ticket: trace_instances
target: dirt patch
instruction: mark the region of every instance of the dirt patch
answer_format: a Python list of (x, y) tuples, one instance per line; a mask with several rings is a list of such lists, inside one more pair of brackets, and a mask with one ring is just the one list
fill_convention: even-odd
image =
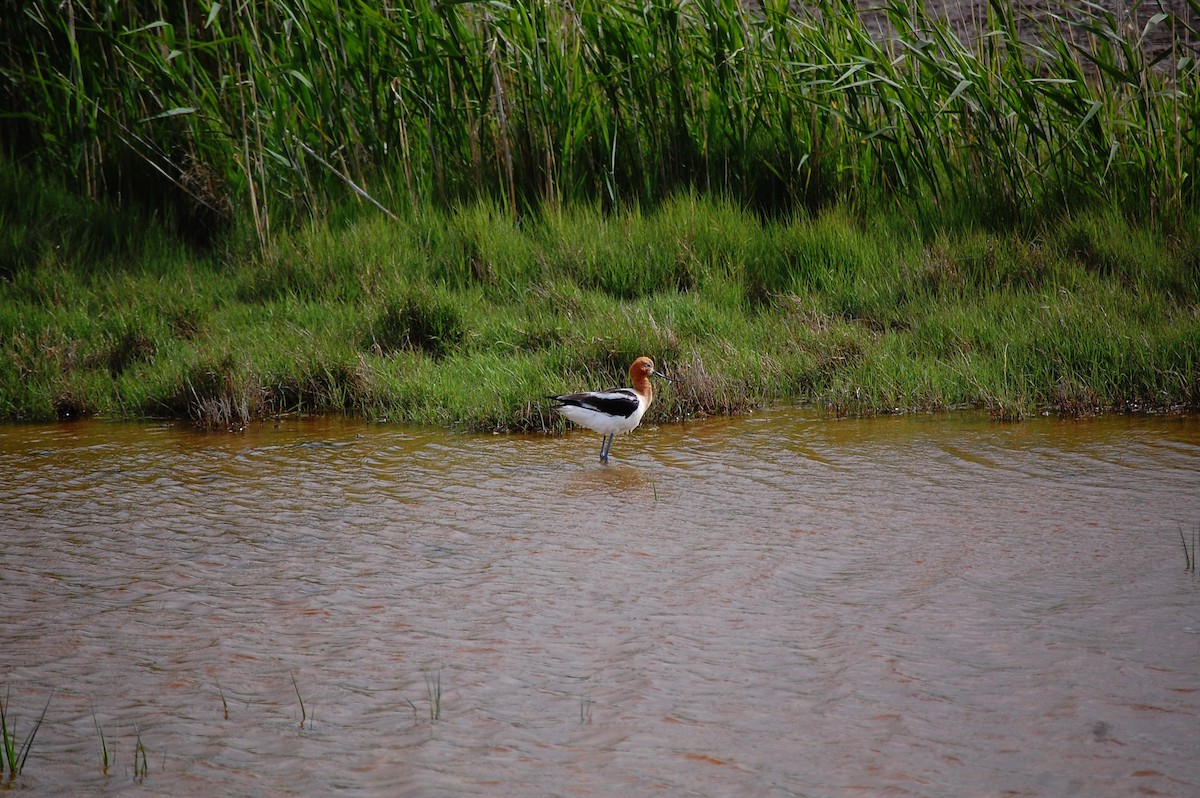
[[(1073, 36), (1078, 40), (1084, 33), (1080, 27), (1063, 24), (1062, 20), (1078, 23), (1097, 18), (1106, 11), (1110, 12), (1120, 32), (1139, 36), (1145, 31), (1144, 46), (1152, 57), (1173, 51), (1181, 55), (1190, 50), (1194, 55), (1200, 48), (1200, 14), (1185, 0), (1152, 0), (1148, 2), (1131, 2), (1127, 0), (1106, 0), (1094, 3), (1086, 3), (1079, 0), (1015, 0), (1012, 4), (1018, 29), (1025, 38), (1045, 38), (1047, 30), (1057, 30), (1060, 35)], [(930, 15), (949, 22), (958, 36), (965, 41), (974, 39), (988, 26), (989, 0), (925, 0), (925, 6)], [(876, 0), (863, 0), (858, 4), (864, 16), (876, 30), (883, 31), (888, 27), (881, 3)], [(1146, 29), (1151, 20), (1161, 12), (1172, 16)]]

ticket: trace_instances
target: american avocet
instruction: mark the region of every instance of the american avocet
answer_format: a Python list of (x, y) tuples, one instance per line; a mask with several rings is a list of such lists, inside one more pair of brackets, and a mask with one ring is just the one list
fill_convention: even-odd
[(656, 371), (652, 359), (643, 356), (636, 359), (630, 367), (629, 374), (633, 387), (612, 389), (602, 391), (573, 393), (548, 397), (560, 403), (555, 409), (572, 422), (600, 433), (603, 437), (600, 457), (601, 463), (607, 463), (614, 435), (626, 433), (636, 428), (653, 399), (653, 388), (649, 380), (651, 374), (671, 381), (668, 377)]

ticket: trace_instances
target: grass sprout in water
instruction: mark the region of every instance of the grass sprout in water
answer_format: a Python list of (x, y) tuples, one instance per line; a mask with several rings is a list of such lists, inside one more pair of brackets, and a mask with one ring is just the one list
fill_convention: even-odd
[(429, 710), (430, 720), (433, 721), (440, 719), (441, 711), (442, 691), (441, 678), (441, 669), (435, 671), (425, 671), (424, 676), (429, 704)]
[(301, 695), (298, 686), (294, 673), (291, 674), (292, 683), (300, 705), (302, 716), (300, 724), (300, 728), (304, 728), (307, 720), (307, 715), (305, 706)]
[(102, 773), (107, 776), (109, 771), (110, 759), (105, 736), (93, 706), (92, 715), (99, 741), (101, 750)]
[(134, 763), (134, 779), (139, 782), (147, 778), (149, 773), (147, 751), (143, 743), (138, 725), (134, 723), (135, 729), (136, 739)]
[(1194, 527), (1192, 531), (1190, 547), (1188, 539), (1181, 526), (1178, 527), (1185, 556), (1185, 573), (1195, 573), (1197, 543), (1200, 542), (1200, 527)]
[[(442, 692), (441, 677), (441, 669), (422, 671), (426, 688), (426, 695), (428, 703), (428, 714), (431, 722), (439, 720), (441, 715)], [(412, 700), (405, 697), (405, 701), (412, 710), (415, 724), (419, 719), (420, 713), (417, 706)]]
[(16, 722), (15, 717), (10, 729), (8, 718), (8, 707), (10, 703), (11, 688), (6, 688), (5, 698), (0, 703), (0, 750), (2, 757), (0, 761), (0, 773), (6, 766), (9, 779), (13, 779), (23, 771), (26, 762), (34, 740), (47, 712), (53, 693), (48, 698), (46, 704), (24, 743), (18, 747)]

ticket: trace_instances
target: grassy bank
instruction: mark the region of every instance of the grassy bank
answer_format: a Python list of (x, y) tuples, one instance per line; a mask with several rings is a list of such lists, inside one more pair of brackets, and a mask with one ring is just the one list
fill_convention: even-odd
[(770, 401), (801, 400), (849, 413), (977, 405), (1010, 419), (1047, 407), (1067, 412), (1199, 404), (1200, 73), (1194, 12), (1126, 17), (1086, 4), (1031, 18), (995, 1), (972, 38), (918, 4), (894, 0), (863, 16), (854, 2), (818, 0), (801, 13), (785, 1), (679, 0), (494, 3), (425, 1), (384, 6), (355, 0), (177, 4), (36, 0), (0, 20), (0, 418), (41, 419), (86, 415), (191, 417), (220, 427), (279, 412), (325, 410), (476, 429), (532, 429), (550, 424), (542, 394), (618, 382), (631, 358), (648, 353), (680, 379), (653, 411), (661, 418), (737, 411)]
[(6, 233), (0, 254), (0, 418), (49, 419), (84, 415), (189, 417), (218, 427), (289, 411), (328, 411), (469, 429), (540, 429), (552, 424), (544, 394), (619, 383), (634, 356), (649, 353), (678, 379), (651, 411), (658, 420), (741, 410), (792, 399), (850, 413), (977, 406), (1009, 419), (1046, 408), (1068, 413), (1200, 405), (1200, 218), (1171, 235), (1131, 224), (1115, 211), (1088, 211), (1023, 234), (967, 226), (922, 234), (899, 212), (862, 215), (842, 208), (770, 222), (737, 206), (688, 193), (649, 211), (578, 208), (514, 222), (505, 209), (481, 202), (448, 212), (429, 207), (393, 220), (371, 210), (306, 226), (269, 246), (198, 254), (146, 216), (111, 209), (4, 168), (0, 207)]

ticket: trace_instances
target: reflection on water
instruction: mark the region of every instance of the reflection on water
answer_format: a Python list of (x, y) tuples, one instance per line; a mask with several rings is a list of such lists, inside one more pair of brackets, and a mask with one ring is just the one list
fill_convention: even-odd
[[(173, 427), (91, 424), (0, 428), (1, 686), (22, 737), (54, 693), (20, 783), (38, 793), (116, 793), (132, 786), (137, 734), (149, 754), (144, 786), (164, 794), (559, 795), (1197, 795), (1200, 784), (1200, 577), (1185, 573), (1180, 533), (1200, 529), (1200, 423), (1197, 419), (1123, 418), (996, 425), (967, 415), (832, 421), (799, 411), (774, 411), (746, 418), (638, 430), (622, 442), (609, 468), (596, 463), (597, 436), (465, 436), (329, 421), (267, 424), (238, 435), (204, 435)], [(98, 723), (113, 761), (103, 775)]]

